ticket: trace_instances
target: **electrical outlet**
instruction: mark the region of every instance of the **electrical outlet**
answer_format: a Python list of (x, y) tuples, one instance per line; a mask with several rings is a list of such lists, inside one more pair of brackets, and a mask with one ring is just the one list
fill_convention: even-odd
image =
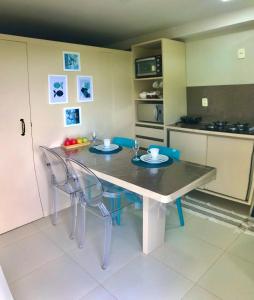
[(245, 48), (240, 48), (242, 49), (238, 49), (238, 58), (240, 59), (244, 59), (245, 57)]
[(208, 105), (208, 98), (202, 98), (202, 105), (203, 107), (207, 107)]

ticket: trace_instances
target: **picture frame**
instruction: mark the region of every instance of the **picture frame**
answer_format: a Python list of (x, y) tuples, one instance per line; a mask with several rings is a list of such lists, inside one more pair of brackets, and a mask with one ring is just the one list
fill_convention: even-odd
[(81, 124), (81, 107), (65, 107), (63, 111), (64, 119), (64, 127), (80, 126)]
[(61, 104), (68, 103), (68, 93), (67, 76), (65, 75), (48, 75), (48, 92), (49, 104)]
[(94, 100), (93, 89), (93, 77), (91, 76), (77, 76), (77, 101), (80, 102), (90, 102)]
[(80, 53), (76, 52), (73, 52), (63, 51), (63, 61), (64, 71), (79, 71), (81, 70), (80, 61)]

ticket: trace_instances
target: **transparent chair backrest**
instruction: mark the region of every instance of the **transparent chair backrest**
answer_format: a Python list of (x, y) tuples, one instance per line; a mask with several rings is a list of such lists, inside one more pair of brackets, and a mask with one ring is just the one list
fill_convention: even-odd
[(95, 207), (100, 206), (102, 203), (103, 191), (103, 187), (101, 182), (93, 172), (82, 164), (71, 159), (66, 159), (69, 170), (72, 172), (72, 176), (74, 176), (78, 182), (82, 195), (87, 205)]
[(68, 174), (69, 174), (67, 166), (65, 162), (59, 155), (49, 148), (45, 146), (40, 146), (41, 151), (42, 149), (43, 157), (44, 161), (47, 167), (47, 169), (51, 177), (51, 182), (53, 185), (60, 186), (66, 184), (68, 180)]
[(113, 137), (112, 142), (114, 144), (116, 144), (123, 147), (129, 148), (133, 148), (134, 144), (134, 140), (130, 138), (122, 137)]
[(149, 148), (148, 149), (154, 148), (158, 148), (159, 149), (159, 153), (163, 155), (166, 155), (174, 159), (179, 160), (180, 158), (181, 153), (180, 150), (176, 149), (163, 146), (157, 145), (149, 145)]

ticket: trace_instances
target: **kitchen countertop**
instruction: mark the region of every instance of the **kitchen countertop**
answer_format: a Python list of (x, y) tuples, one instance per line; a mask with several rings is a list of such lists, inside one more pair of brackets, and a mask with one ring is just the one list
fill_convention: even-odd
[[(250, 140), (254, 140), (254, 135), (248, 134), (242, 134), (225, 132), (217, 131), (212, 131), (204, 129), (200, 129), (200, 125), (202, 128), (202, 124), (190, 124), (176, 123), (174, 124), (166, 125), (165, 128), (168, 129), (176, 131), (188, 132), (192, 133), (208, 135), (217, 136), (227, 137), (234, 138)], [(203, 126), (204, 126), (205, 129), (205, 123)]]

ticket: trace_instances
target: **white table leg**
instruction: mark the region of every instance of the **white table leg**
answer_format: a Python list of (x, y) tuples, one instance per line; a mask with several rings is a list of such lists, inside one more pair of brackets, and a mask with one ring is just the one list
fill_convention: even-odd
[(158, 247), (164, 243), (165, 227), (166, 213), (166, 209), (165, 204), (143, 196), (143, 253), (148, 254)]

